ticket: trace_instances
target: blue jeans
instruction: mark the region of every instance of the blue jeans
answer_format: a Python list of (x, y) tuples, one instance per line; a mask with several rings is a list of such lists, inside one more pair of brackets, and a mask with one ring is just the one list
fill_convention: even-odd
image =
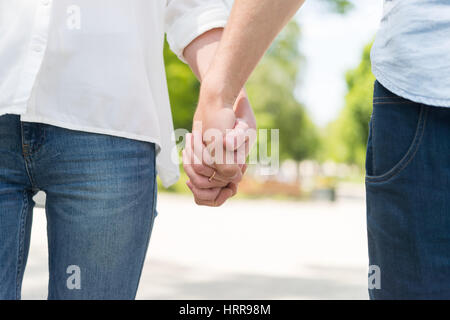
[(48, 299), (133, 299), (136, 293), (156, 213), (155, 152), (154, 144), (105, 135), (70, 130), (45, 124), (21, 122), (18, 115), (2, 115), (0, 119), (0, 299), (20, 299), (21, 285), (26, 264), (30, 238), (34, 203), (32, 197), (40, 189), (47, 195), (46, 209), (49, 256), (49, 276)]
[(371, 299), (450, 299), (450, 109), (426, 106), (398, 97), (376, 82), (374, 93), (374, 106), (371, 120), (366, 163), (367, 222), (370, 265), (379, 269), (379, 288), (368, 289)]

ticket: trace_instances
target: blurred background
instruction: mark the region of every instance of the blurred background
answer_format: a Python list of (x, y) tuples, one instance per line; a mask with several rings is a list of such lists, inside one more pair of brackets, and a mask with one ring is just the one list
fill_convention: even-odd
[[(257, 164), (251, 165), (239, 189), (239, 195), (220, 208), (196, 207), (185, 183), (187, 179), (183, 172), (179, 183), (168, 189), (159, 186), (158, 213), (138, 294), (140, 299), (367, 299), (367, 254), (364, 193), (364, 165), (374, 79), (370, 65), (370, 48), (381, 18), (382, 1), (309, 0), (276, 40), (248, 82), (247, 91), (260, 128), (279, 129), (280, 170), (275, 175), (260, 175)], [(181, 63), (166, 45), (164, 54), (175, 128), (191, 128), (200, 85), (186, 64)], [(31, 248), (23, 286), (23, 299), (46, 299), (48, 275), (45, 213), (43, 208), (35, 208)], [(38, 203), (42, 203), (43, 194), (38, 194)]]

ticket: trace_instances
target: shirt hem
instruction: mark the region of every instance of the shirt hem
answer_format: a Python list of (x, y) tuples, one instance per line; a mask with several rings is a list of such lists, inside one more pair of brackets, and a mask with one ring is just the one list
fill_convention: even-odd
[(97, 128), (69, 123), (55, 120), (40, 116), (23, 114), (20, 113), (21, 121), (28, 122), (34, 122), (43, 123), (60, 127), (72, 130), (94, 133), (103, 134), (121, 137), (136, 140), (153, 143), (157, 144), (160, 151), (161, 145), (160, 140), (156, 138), (142, 135), (132, 134), (114, 130), (107, 129)]
[(17, 103), (19, 104), (13, 104), (6, 107), (0, 107), (0, 116), (7, 114), (14, 114), (18, 115), (23, 114), (26, 110), (26, 109), (22, 103)]
[[(162, 185), (166, 188), (168, 188), (176, 183), (180, 178), (180, 173), (177, 169), (177, 171), (167, 170), (169, 169), (165, 168), (163, 169), (167, 171), (166, 176), (170, 176), (171, 177), (167, 177), (163, 180), (160, 175)], [(170, 171), (170, 173), (168, 172)]]
[(427, 105), (437, 107), (450, 107), (450, 100), (444, 99), (439, 99), (427, 97), (422, 96), (413, 94), (397, 86), (390, 81), (385, 75), (376, 65), (372, 65), (372, 72), (377, 80), (387, 89), (397, 95), (417, 103), (421, 103)]

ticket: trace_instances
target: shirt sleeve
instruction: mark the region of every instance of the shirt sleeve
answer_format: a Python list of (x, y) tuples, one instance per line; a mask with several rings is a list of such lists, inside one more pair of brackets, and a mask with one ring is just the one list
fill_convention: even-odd
[(167, 0), (167, 4), (165, 16), (165, 29), (167, 36), (167, 40), (172, 51), (184, 62), (186, 62), (183, 56), (184, 48), (192, 42), (196, 38), (202, 34), (212, 29), (217, 28), (224, 27), (228, 19), (230, 11), (230, 4), (225, 0)]

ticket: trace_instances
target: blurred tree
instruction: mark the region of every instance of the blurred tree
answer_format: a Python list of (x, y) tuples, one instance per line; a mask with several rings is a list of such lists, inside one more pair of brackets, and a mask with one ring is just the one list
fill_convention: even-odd
[(298, 77), (303, 60), (298, 48), (300, 28), (294, 19), (287, 26), (273, 44), (249, 80), (247, 86), (247, 90), (256, 114), (257, 122), (260, 128), (280, 129), (280, 159), (291, 159), (300, 161), (308, 157), (313, 157), (319, 143), (316, 128), (308, 116), (303, 105), (297, 101), (293, 94), (298, 82)]
[(193, 117), (196, 107), (200, 85), (197, 79), (189, 67), (189, 66), (180, 61), (176, 55), (170, 50), (166, 41), (164, 48), (164, 55), (167, 80), (169, 88), (169, 93), (171, 104), (175, 129), (180, 128), (191, 130)]
[(364, 48), (361, 62), (358, 67), (347, 72), (346, 77), (348, 92), (345, 99), (345, 105), (337, 119), (328, 126), (324, 140), (324, 145), (326, 157), (336, 161), (359, 165), (363, 170), (368, 136), (368, 125), (372, 110), (373, 85), (375, 78), (371, 71), (370, 53), (371, 43)]
[(347, 12), (354, 7), (351, 1), (347, 0), (322, 0), (322, 1), (327, 3), (333, 10), (341, 14), (343, 14)]

